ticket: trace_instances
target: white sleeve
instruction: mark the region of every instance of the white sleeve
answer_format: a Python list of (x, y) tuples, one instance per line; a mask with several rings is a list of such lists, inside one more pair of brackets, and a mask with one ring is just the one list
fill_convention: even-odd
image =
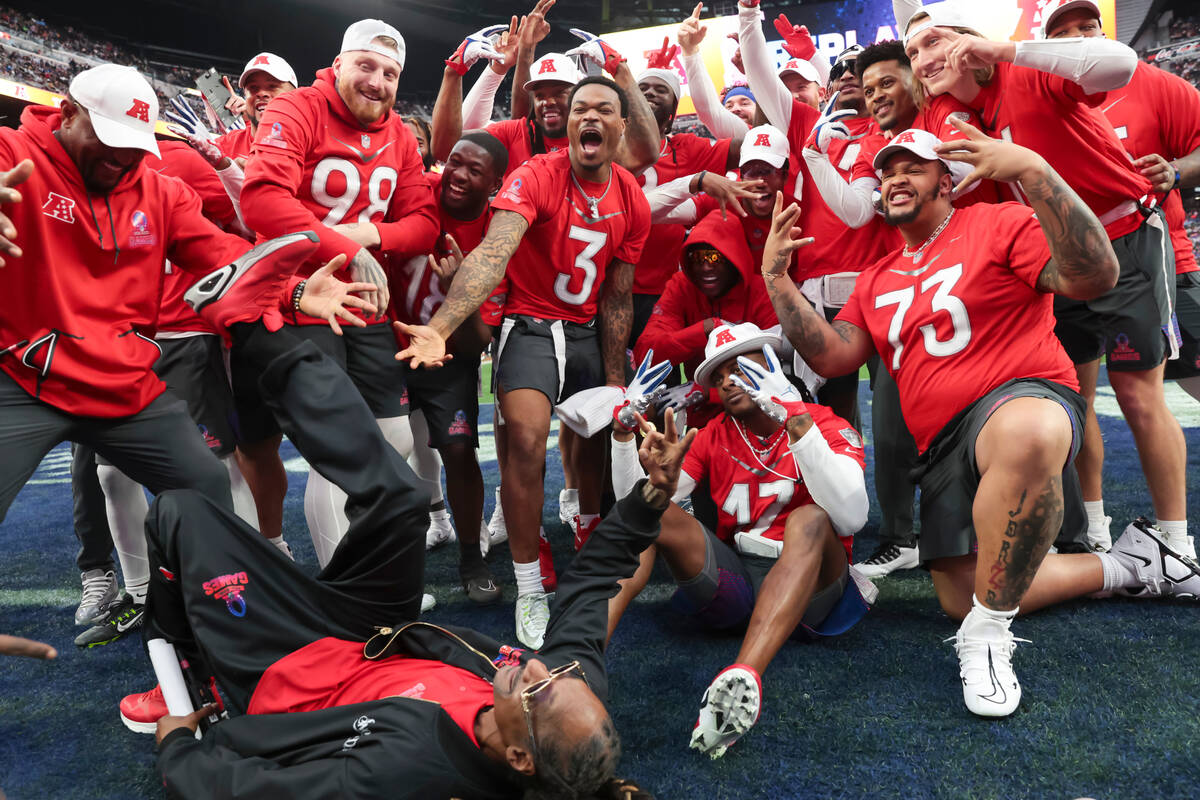
[[(615, 496), (618, 500), (628, 495), (640, 480), (646, 477), (639, 460), (636, 436), (625, 442), (621, 442), (614, 437), (611, 443), (612, 482)], [(697, 482), (687, 472), (681, 470), (676, 491), (671, 501), (678, 503), (692, 494)]]
[(475, 82), (463, 102), (462, 117), (462, 131), (484, 128), (491, 120), (494, 104), (494, 97), (498, 88), (506, 76), (498, 73), (486, 65), (483, 72)]
[(786, 133), (789, 127), (793, 101), (793, 97), (777, 75), (761, 29), (762, 12), (757, 6), (746, 7), (738, 4), (739, 27), (739, 42), (748, 82), (758, 104), (771, 124)]
[(908, 22), (914, 14), (922, 8), (922, 4), (921, 0), (892, 0), (893, 13), (896, 19), (898, 38), (902, 43), (904, 39), (904, 33)]
[(872, 198), (873, 192), (880, 186), (879, 182), (869, 178), (860, 178), (851, 183), (846, 182), (833, 166), (827, 155), (804, 147), (802, 153), (810, 174), (822, 197), (831, 210), (850, 228), (861, 228), (869, 222), (875, 214)]
[(740, 141), (748, 128), (744, 120), (734, 114), (723, 106), (704, 65), (701, 53), (698, 49), (695, 53), (681, 57), (687, 75), (689, 92), (700, 120), (717, 139), (729, 138)]
[(695, 221), (696, 213), (695, 203), (691, 202), (693, 195), (690, 189), (690, 182), (695, 176), (689, 175), (678, 178), (644, 192), (650, 207), (652, 224), (659, 224), (667, 222), (681, 222), (688, 224)]
[(240, 195), (244, 181), (244, 172), (234, 159), (229, 159), (229, 164), (226, 168), (216, 171), (221, 183), (230, 199), (236, 214), (236, 221), (242, 229), (230, 231), (254, 238), (254, 233), (245, 225), (240, 202)]
[(1014, 64), (1033, 68), (1076, 82), (1088, 95), (1117, 89), (1127, 85), (1132, 78), (1138, 60), (1135, 51), (1120, 42), (1105, 38), (1080, 38), (1074, 38), (1021, 41), (1015, 44)]
[(802, 477), (815, 503), (827, 513), (837, 534), (843, 537), (853, 535), (865, 525), (869, 504), (862, 467), (850, 456), (834, 453), (815, 423), (799, 440), (789, 446)]

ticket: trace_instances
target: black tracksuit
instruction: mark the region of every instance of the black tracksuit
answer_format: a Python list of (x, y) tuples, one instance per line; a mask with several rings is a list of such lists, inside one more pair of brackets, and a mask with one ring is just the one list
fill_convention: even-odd
[[(310, 343), (293, 344), (286, 333), (268, 334), (258, 326), (245, 342), (259, 352), (274, 353), (260, 378), (263, 392), (285, 432), (312, 466), (347, 491), (350, 529), (324, 571), (313, 580), (233, 514), (191, 491), (164, 492), (153, 503), (147, 523), (152, 571), (145, 636), (166, 638), (201, 674), (214, 674), (232, 718), (212, 726), (200, 741), (184, 728), (162, 741), (157, 765), (170, 795), (188, 798), (504, 798), (522, 795), (515, 771), (487, 757), (438, 704), (403, 696), (301, 713), (246, 715), (245, 710), (263, 671), (282, 657), (324, 636), (363, 641), (369, 659), (399, 654), (449, 663), (491, 681), (499, 663), (528, 656), (473, 630), (416, 622), (422, 591), (428, 497), (405, 462), (381, 436), (373, 416), (344, 373)], [(615, 506), (562, 577), (540, 658), (550, 668), (579, 659), (591, 689), (604, 701), (608, 692), (604, 656), (608, 599), (617, 592), (617, 580), (634, 574), (639, 553), (657, 537), (661, 512), (650, 507), (636, 490)], [(230, 583), (241, 590), (222, 597), (218, 587)]]

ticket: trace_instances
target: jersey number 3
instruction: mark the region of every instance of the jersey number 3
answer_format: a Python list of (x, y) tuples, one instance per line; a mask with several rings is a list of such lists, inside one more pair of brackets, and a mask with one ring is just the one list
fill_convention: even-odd
[[(950, 292), (964, 272), (962, 263), (938, 271), (920, 283), (921, 295), (936, 286), (936, 290), (929, 303), (933, 312), (944, 311), (949, 314), (953, 333), (948, 339), (940, 340), (933, 324), (922, 325), (919, 329), (922, 335), (925, 348), (929, 355), (936, 357), (952, 356), (966, 348), (971, 338), (971, 324), (965, 304)], [(910, 286), (904, 289), (880, 294), (875, 299), (875, 309), (881, 309), (893, 305), (897, 306), (886, 334), (893, 350), (892, 369), (899, 370), (904, 337), (903, 332), (905, 317), (916, 297), (916, 286)]]
[[(594, 261), (595, 256), (605, 245), (608, 233), (572, 225), (567, 238), (584, 243), (584, 247), (576, 257), (570, 274), (559, 273), (555, 281), (554, 288), (555, 295), (565, 303), (572, 305), (583, 305), (591, 295), (597, 275), (597, 267)], [(573, 284), (577, 285), (577, 290), (570, 289)]]

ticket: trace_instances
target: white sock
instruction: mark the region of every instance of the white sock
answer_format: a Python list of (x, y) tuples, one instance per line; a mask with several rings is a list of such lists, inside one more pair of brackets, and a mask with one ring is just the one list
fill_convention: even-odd
[(266, 537), (268, 542), (294, 561), (294, 557), (282, 535), (275, 537)]
[(342, 490), (314, 469), (310, 469), (305, 491), (304, 504), (305, 514), (320, 567), (324, 569), (350, 525), (344, 510), (347, 496)]
[(559, 501), (560, 505), (578, 502), (578, 489), (565, 488), (560, 490)]
[(1088, 521), (1089, 528), (1102, 528), (1106, 527), (1103, 499), (1095, 501), (1084, 501), (1084, 505)]
[(977, 597), (973, 594), (972, 599), (972, 610), (964, 621), (963, 625), (966, 626), (968, 620), (971, 616), (975, 616), (980, 619), (1003, 623), (1007, 626), (1018, 614), (1019, 607), (1008, 611), (997, 610), (989, 608), (981, 604)]
[(1156, 524), (1169, 539), (1182, 538), (1187, 537), (1187, 521), (1186, 520), (1158, 520)]
[(411, 430), (412, 444), (412, 452), (408, 460), (416, 475), (427, 483), (431, 498), (431, 506), (436, 506), (443, 501), (443, 495), (441, 482), (442, 462), (436, 450), (429, 446), (428, 426), (422, 411), (413, 411), (408, 418)]
[(1103, 571), (1103, 591), (1110, 592), (1119, 588), (1128, 588), (1140, 585), (1140, 581), (1135, 570), (1118, 556), (1112, 553), (1097, 553), (1096, 556), (1101, 560)]
[(540, 594), (544, 593), (539, 562), (536, 558), (533, 562), (525, 563), (513, 562), (514, 574), (516, 579), (518, 596), (530, 594)]
[(231, 454), (221, 459), (229, 474), (232, 495), (235, 514), (257, 531), (259, 527), (258, 515), (253, 495), (238, 465), (235, 455)]
[(97, 464), (97, 477), (106, 498), (106, 512), (126, 591), (138, 603), (144, 603), (148, 587), (149, 569), (147, 546), (145, 535), (145, 520), (148, 504), (143, 488), (112, 465)]
[(1200, 400), (1200, 376), (1176, 380), (1176, 383), (1186, 392), (1199, 402)]

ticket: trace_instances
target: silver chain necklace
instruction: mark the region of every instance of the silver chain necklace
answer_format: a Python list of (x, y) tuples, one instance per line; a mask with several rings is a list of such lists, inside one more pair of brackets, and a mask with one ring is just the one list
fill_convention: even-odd
[(593, 221), (599, 218), (598, 210), (598, 206), (605, 198), (611, 187), (613, 179), (613, 173), (610, 167), (610, 176), (604, 191), (598, 198), (594, 198), (588, 195), (576, 177), (573, 170), (570, 171), (571, 178), (575, 186), (588, 204), (589, 214), (589, 220)]
[(907, 244), (903, 249), (902, 256), (912, 258), (915, 263), (921, 260), (923, 253), (943, 231), (949, 223), (956, 210), (952, 207), (949, 213), (926, 240), (924, 241), (918, 249), (914, 251), (910, 250)]

